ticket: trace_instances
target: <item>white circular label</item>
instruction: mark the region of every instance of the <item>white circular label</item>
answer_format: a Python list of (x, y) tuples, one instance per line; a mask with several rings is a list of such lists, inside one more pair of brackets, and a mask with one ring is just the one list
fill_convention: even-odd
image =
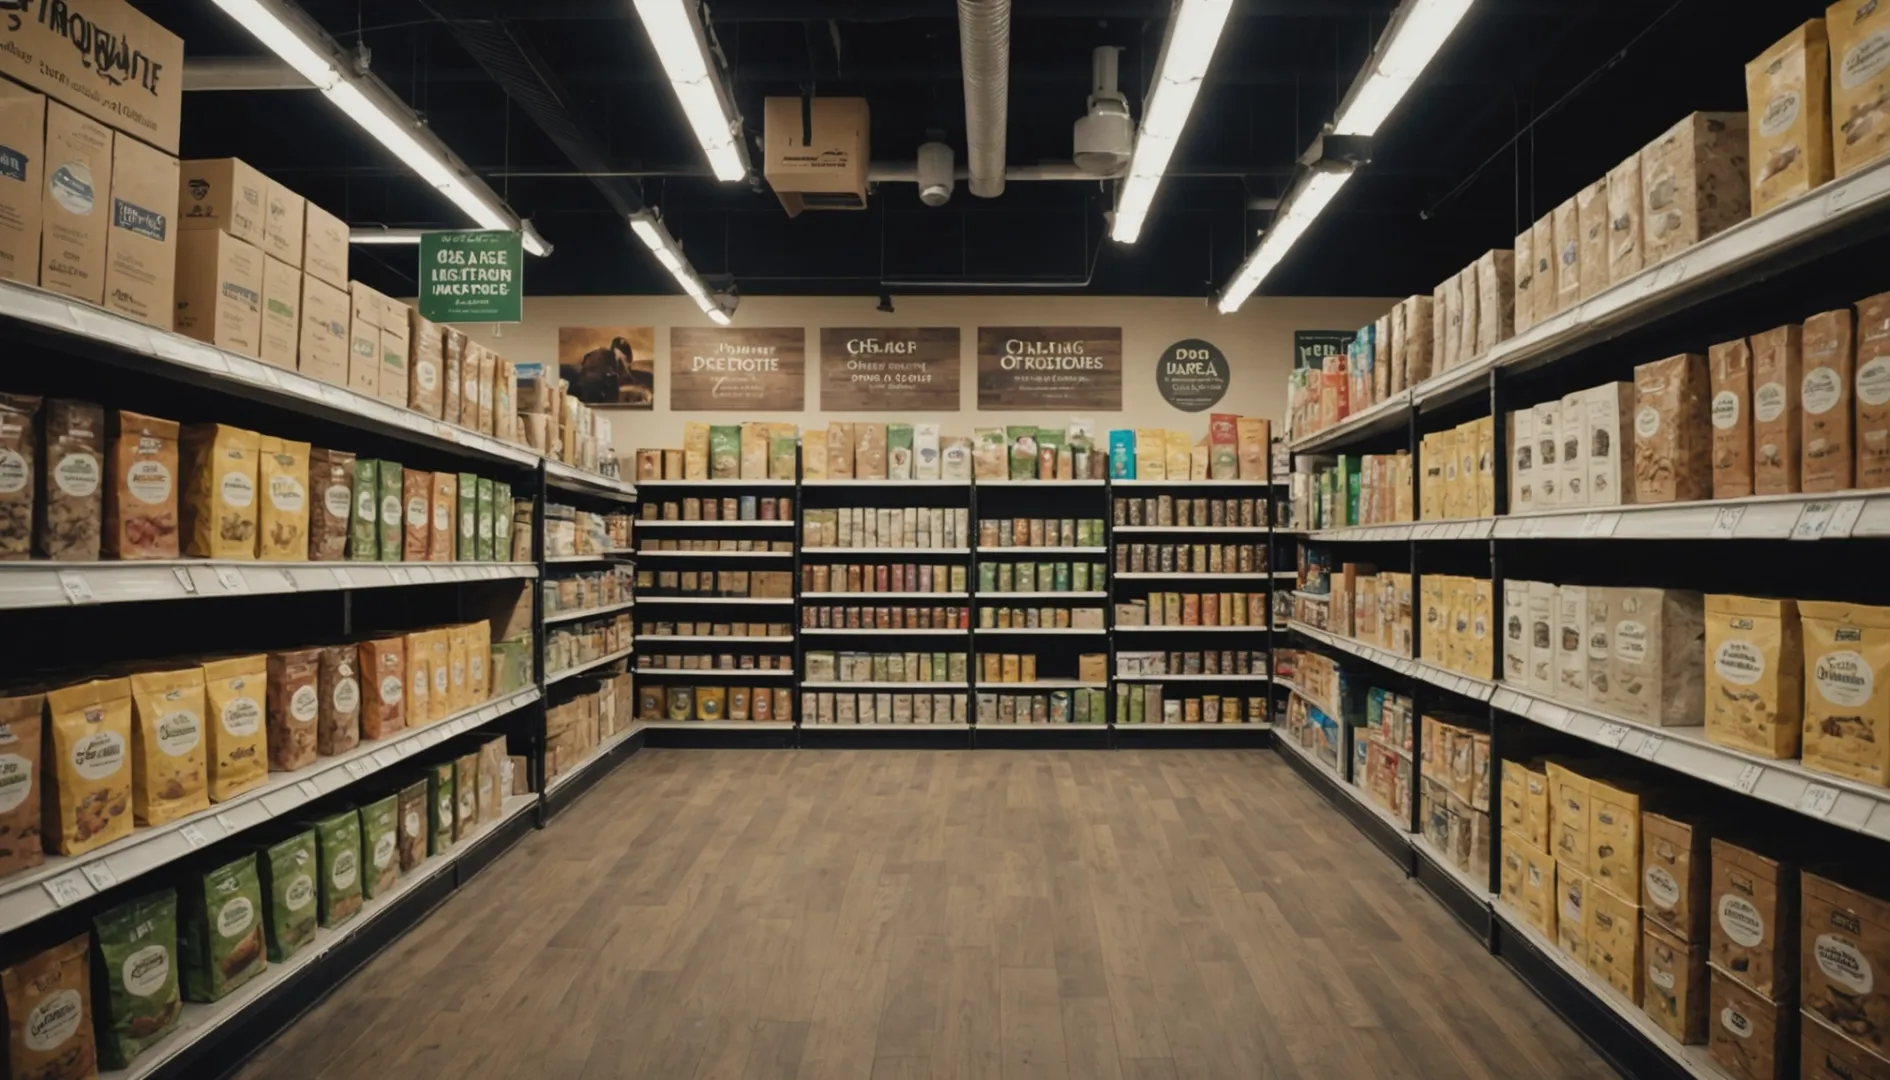
[(1750, 1039), (1752, 1032), (1752, 1026), (1750, 1020), (1732, 1006), (1728, 1005), (1722, 1009), (1720, 1016), (1722, 1026), (1741, 1039)]
[(387, 675), (380, 682), (380, 696), (383, 703), (390, 706), (398, 703), (402, 700), (403, 686), (402, 680), (399, 676)]
[(170, 498), (172, 487), (171, 471), (162, 463), (155, 461), (137, 461), (127, 471), (126, 486), (130, 494), (139, 501), (148, 505), (161, 504)]
[(416, 703), (416, 708), (428, 697), (428, 685), (426, 671), (422, 668), (416, 668), (411, 672), (412, 690), (412, 696)]
[(71, 749), (71, 765), (86, 780), (100, 780), (115, 774), (122, 767), (125, 755), (125, 745), (121, 736), (111, 731), (99, 731), (79, 739)]
[(1833, 982), (1861, 997), (1871, 993), (1874, 983), (1871, 964), (1854, 942), (1846, 937), (1828, 933), (1819, 935), (1814, 942), (1814, 953), (1819, 969)]
[(404, 816), (403, 823), (403, 831), (410, 835), (418, 835), (421, 831), (421, 823), (419, 813), (415, 811), (411, 811)]
[(100, 476), (100, 466), (97, 457), (88, 453), (73, 453), (62, 458), (53, 473), (58, 488), (66, 495), (77, 498), (91, 497), (98, 489)]
[(451, 526), (451, 512), (445, 504), (435, 504), (432, 527), (436, 533), (445, 534)]
[(344, 518), (348, 516), (351, 499), (350, 489), (346, 485), (337, 484), (329, 486), (324, 492), (323, 499), (327, 514), (332, 517)]
[(202, 739), (202, 720), (198, 714), (188, 710), (180, 710), (160, 717), (156, 724), (156, 743), (165, 755), (175, 757), (183, 756), (197, 749)]
[(442, 791), (437, 799), (438, 805), (437, 811), (439, 820), (443, 826), (449, 826), (453, 819), (453, 799), (449, 793)]
[(22, 805), (32, 793), (32, 775), (33, 763), (26, 758), (16, 754), (0, 754), (0, 813), (10, 812)]
[(314, 882), (309, 874), (300, 874), (288, 881), (284, 894), (284, 904), (290, 911), (298, 911), (308, 906), (314, 900)]
[(1841, 398), (1843, 389), (1842, 382), (1833, 368), (1821, 366), (1806, 372), (1803, 377), (1801, 387), (1801, 399), (1806, 412), (1816, 416), (1832, 410)]
[(433, 679), (436, 690), (443, 695), (448, 688), (449, 680), (449, 675), (446, 664), (435, 664), (433, 671)]
[(25, 488), (29, 478), (29, 471), (25, 458), (17, 452), (9, 449), (0, 449), (0, 494), (10, 494), (19, 492)]
[(1838, 82), (1846, 89), (1854, 89), (1871, 79), (1890, 62), (1890, 29), (1877, 31), (1864, 38), (1846, 52), (1838, 69)]
[(237, 738), (247, 738), (254, 735), (258, 730), (261, 722), (261, 710), (254, 698), (239, 697), (231, 700), (223, 707), (220, 721), (225, 731), (230, 735)]
[(1869, 701), (1874, 687), (1874, 674), (1868, 662), (1860, 653), (1850, 650), (1841, 650), (1820, 656), (1814, 666), (1813, 681), (1823, 698), (1832, 705), (1844, 708), (1857, 708)]
[(438, 374), (435, 366), (430, 360), (422, 360), (416, 366), (416, 374), (419, 384), (423, 390), (430, 392), (434, 390), (438, 383)]
[(1664, 991), (1672, 991), (1675, 986), (1675, 980), (1672, 973), (1653, 964), (1649, 964), (1648, 975), (1651, 982)]
[(1762, 942), (1764, 935), (1764, 920), (1756, 906), (1742, 896), (1728, 894), (1721, 896), (1718, 906), (1721, 927), (1732, 941), (1741, 946), (1749, 948), (1756, 947)]
[(1660, 428), (1660, 416), (1658, 410), (1650, 406), (1644, 406), (1637, 411), (1635, 422), (1636, 432), (1641, 438), (1650, 438), (1657, 434)]
[(1713, 397), (1711, 407), (1711, 418), (1714, 428), (1722, 430), (1732, 429), (1738, 422), (1740, 413), (1738, 395), (1730, 390), (1723, 390)]
[(1767, 102), (1758, 122), (1759, 134), (1765, 138), (1773, 138), (1785, 131), (1796, 121), (1801, 112), (1801, 95), (1796, 88), (1788, 88), (1776, 94)]
[(358, 680), (352, 677), (342, 677), (336, 681), (331, 694), (332, 708), (341, 714), (352, 714), (357, 710), (360, 698)]
[(123, 986), (127, 993), (137, 997), (149, 997), (163, 990), (167, 982), (170, 969), (169, 952), (161, 946), (153, 944), (136, 950), (126, 957), (121, 968)]
[(221, 499), (225, 505), (235, 508), (248, 508), (254, 499), (254, 480), (250, 475), (242, 473), (230, 473), (224, 477), (220, 486)]
[(348, 849), (338, 853), (333, 861), (330, 875), (332, 887), (344, 890), (354, 887), (358, 874), (358, 850)]
[(269, 496), (272, 504), (277, 511), (288, 513), (295, 513), (304, 510), (306, 490), (303, 484), (294, 477), (279, 474), (271, 477), (269, 484)]
[(291, 717), (296, 721), (302, 723), (313, 723), (319, 714), (319, 695), (315, 685), (304, 685), (296, 689), (291, 696), (289, 706)]
[(1859, 366), (1855, 380), (1858, 399), (1866, 405), (1879, 406), (1890, 401), (1890, 355), (1880, 355)]
[(361, 520), (372, 521), (375, 517), (374, 507), (375, 503), (374, 494), (370, 491), (364, 490), (358, 493), (356, 504), (357, 508), (357, 515)]
[(376, 842), (373, 853), (373, 865), (378, 870), (386, 869), (392, 862), (396, 849), (396, 838), (391, 832), (382, 835)]
[(227, 901), (218, 912), (217, 921), (217, 928), (219, 936), (226, 938), (238, 937), (247, 931), (253, 923), (255, 912), (254, 904), (246, 897), (238, 896)]
[(1754, 414), (1757, 422), (1768, 423), (1775, 421), (1784, 411), (1786, 397), (1784, 385), (1778, 382), (1769, 382), (1758, 387), (1754, 394)]
[(26, 1021), (23, 1040), (26, 1047), (34, 1052), (46, 1052), (54, 1050), (71, 1038), (77, 1031), (83, 1010), (81, 997), (76, 990), (64, 989), (51, 994), (34, 1007)]
[(1681, 897), (1681, 891), (1678, 882), (1666, 868), (1661, 866), (1649, 866), (1645, 872), (1644, 881), (1648, 897), (1655, 907), (1666, 909), (1672, 909), (1677, 905)]
[(1765, 675), (1766, 666), (1764, 652), (1751, 643), (1743, 640), (1733, 639), (1722, 642), (1716, 652), (1714, 659), (1715, 669), (1721, 677), (1732, 683), (1743, 686), (1753, 685)]
[(381, 519), (383, 523), (390, 525), (400, 525), (402, 518), (402, 507), (400, 497), (390, 494), (383, 497), (381, 505)]
[(428, 524), (429, 518), (428, 510), (430, 505), (425, 498), (415, 497), (409, 500), (407, 510), (407, 526), (414, 528), (423, 528)]
[(460, 531), (462, 535), (470, 537), (476, 535), (476, 520), (473, 511), (462, 512)]

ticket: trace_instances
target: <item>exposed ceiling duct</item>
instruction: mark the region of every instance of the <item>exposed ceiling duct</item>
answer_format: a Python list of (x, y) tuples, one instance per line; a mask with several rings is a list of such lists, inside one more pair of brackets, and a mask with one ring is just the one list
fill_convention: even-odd
[(965, 121), (970, 193), (983, 199), (1001, 196), (1005, 186), (1011, 7), (1009, 0), (958, 0), (959, 26), (965, 105)]

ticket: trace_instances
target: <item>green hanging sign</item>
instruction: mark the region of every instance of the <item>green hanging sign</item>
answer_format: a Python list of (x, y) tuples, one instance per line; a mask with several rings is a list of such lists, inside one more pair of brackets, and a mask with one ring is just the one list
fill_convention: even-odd
[(419, 308), (422, 317), (440, 323), (516, 323), (522, 321), (522, 234), (517, 231), (446, 231), (421, 234)]

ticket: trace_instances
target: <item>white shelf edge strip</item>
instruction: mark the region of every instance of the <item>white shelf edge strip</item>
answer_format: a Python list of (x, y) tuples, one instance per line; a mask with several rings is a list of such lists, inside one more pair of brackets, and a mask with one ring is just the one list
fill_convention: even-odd
[(634, 646), (557, 671), (546, 676), (545, 680), (546, 686), (562, 680), (625, 658), (632, 654)]
[(635, 600), (631, 599), (594, 608), (546, 614), (543, 621), (548, 624), (579, 620), (591, 617), (596, 617), (634, 608)]
[(59, 562), (41, 560), (0, 563), (0, 609), (82, 606), (99, 603), (207, 599), (247, 595), (277, 595), (298, 592), (321, 592), (538, 577), (536, 564), (485, 562), (284, 562), (180, 559), (151, 561)]

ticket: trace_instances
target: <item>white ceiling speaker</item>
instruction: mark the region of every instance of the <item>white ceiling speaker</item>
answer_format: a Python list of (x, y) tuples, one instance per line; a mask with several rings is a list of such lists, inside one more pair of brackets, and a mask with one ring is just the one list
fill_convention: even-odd
[(954, 164), (954, 151), (950, 145), (939, 141), (929, 141), (918, 146), (916, 176), (920, 199), (928, 207), (941, 207), (951, 199), (955, 183)]
[(1133, 128), (1126, 99), (1117, 87), (1118, 48), (1104, 45), (1093, 50), (1092, 90), (1089, 96), (1087, 114), (1075, 122), (1073, 160), (1080, 169), (1099, 176), (1111, 176), (1120, 172), (1128, 163), (1132, 151)]

